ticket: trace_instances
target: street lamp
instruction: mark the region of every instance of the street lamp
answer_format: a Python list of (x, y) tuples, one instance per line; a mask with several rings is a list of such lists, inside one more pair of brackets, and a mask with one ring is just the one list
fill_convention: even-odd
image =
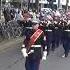
[(0, 19), (2, 19), (1, 15), (2, 17), (2, 0), (1, 1), (1, 10), (0, 15)]
[(59, 10), (60, 6), (60, 0), (58, 0), (58, 6), (57, 6)]
[(30, 0), (28, 2), (28, 11), (30, 8)]
[(36, 0), (36, 9), (38, 13), (39, 11), (39, 0)]
[(68, 6), (69, 0), (66, 0), (66, 10), (68, 10)]
[(33, 9), (33, 0), (32, 1), (32, 11)]
[(21, 0), (21, 10), (23, 7), (23, 0)]

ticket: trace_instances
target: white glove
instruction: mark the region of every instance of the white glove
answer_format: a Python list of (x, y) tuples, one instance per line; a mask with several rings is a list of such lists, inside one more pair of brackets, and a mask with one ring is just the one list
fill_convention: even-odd
[(23, 48), (21, 51), (24, 57), (27, 57), (28, 55), (26, 51), (26, 48)]
[(44, 36), (44, 41), (46, 41), (46, 36)]
[(23, 48), (26, 46), (23, 44), (22, 47)]
[(43, 54), (42, 60), (46, 60), (47, 55), (47, 51), (44, 51)]
[(34, 53), (34, 50), (30, 50), (30, 52), (28, 54)]

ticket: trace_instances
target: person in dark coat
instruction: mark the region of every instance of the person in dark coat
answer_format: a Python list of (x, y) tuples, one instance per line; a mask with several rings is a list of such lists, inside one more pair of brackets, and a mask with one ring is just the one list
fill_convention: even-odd
[(46, 34), (46, 39), (47, 51), (47, 55), (49, 55), (50, 50), (52, 46), (51, 47), (52, 41), (52, 32), (53, 24), (48, 24), (50, 25), (46, 26), (45, 30)]
[(66, 22), (63, 22), (63, 42), (64, 54), (62, 57), (67, 57), (69, 52), (69, 38), (68, 34), (69, 32), (68, 27)]
[(5, 23), (6, 23), (11, 20), (11, 17), (10, 12), (8, 8), (4, 8), (3, 15), (4, 13)]
[[(37, 30), (41, 30), (38, 24), (35, 24), (33, 25), (33, 30), (30, 31), (26, 36), (26, 39), (24, 40), (24, 45), (22, 45), (22, 47), (23, 49), (22, 49), (23, 56), (26, 57), (26, 61), (25, 61), (25, 68), (26, 70), (39, 70), (40, 61), (41, 61), (41, 59), (46, 59), (47, 51), (46, 51), (46, 47), (44, 46), (44, 42), (45, 40), (44, 40), (44, 34), (42, 32), (41, 35), (38, 37), (39, 36), (34, 34)], [(34, 37), (35, 38), (36, 36), (37, 40), (34, 43), (33, 45), (29, 45), (29, 43), (31, 39), (33, 37), (33, 35), (35, 35)], [(30, 46), (30, 48), (29, 47)], [(28, 50), (28, 49), (30, 49)], [(26, 51), (28, 51), (26, 52)], [(43, 32), (43, 31), (42, 31)], [(39, 34), (40, 34), (40, 33)], [(33, 42), (33, 41), (32, 42)], [(43, 56), (43, 57), (42, 56)]]

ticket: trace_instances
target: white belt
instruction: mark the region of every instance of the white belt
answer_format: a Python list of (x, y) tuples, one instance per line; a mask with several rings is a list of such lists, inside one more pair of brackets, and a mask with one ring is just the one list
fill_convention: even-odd
[(34, 29), (31, 27), (25, 27), (28, 29)]
[(34, 50), (30, 50), (28, 54), (34, 53)]
[(58, 29), (58, 27), (55, 27), (55, 29)]
[[(41, 45), (33, 45), (30, 47), (35, 47), (33, 48), (37, 47), (36, 48), (41, 47)], [(28, 54), (34, 53), (34, 50), (30, 50)]]
[[(30, 47), (41, 47), (41, 45), (33, 45)], [(22, 48), (25, 48), (25, 45), (23, 43)]]
[(41, 47), (41, 45), (33, 45), (30, 47)]
[(64, 31), (70, 32), (70, 30), (66, 30)]
[(52, 30), (46, 30), (44, 31), (52, 32)]
[(25, 48), (25, 45), (23, 43), (22, 48)]

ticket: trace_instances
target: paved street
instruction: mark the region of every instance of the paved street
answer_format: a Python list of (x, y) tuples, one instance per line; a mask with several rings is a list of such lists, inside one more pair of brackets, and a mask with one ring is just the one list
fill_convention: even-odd
[[(70, 70), (70, 53), (69, 49), (70, 37), (70, 0), (0, 0), (0, 70), (25, 70), (25, 62), (26, 58), (24, 58), (21, 52), (21, 47), (23, 43), (24, 38), (24, 34), (26, 38), (25, 44), (29, 44), (27, 45), (31, 46), (29, 45), (33, 44), (32, 39), (34, 40), (35, 47), (41, 48), (40, 47), (42, 46), (38, 45), (37, 47), (37, 44), (42, 44), (42, 42), (44, 46), (46, 43), (49, 47), (49, 43), (51, 45), (52, 42), (52, 50), (54, 50), (56, 44), (58, 47), (58, 43), (62, 43), (63, 42), (63, 45), (62, 44), (57, 48), (56, 48), (54, 52), (52, 51), (50, 51), (50, 53), (46, 60), (41, 60), (40, 67), (40, 69), (38, 70)], [(69, 50), (69, 54), (67, 58), (62, 58), (62, 56), (64, 53), (64, 51), (63, 46), (64, 45), (66, 55)], [(35, 48), (32, 48), (32, 49), (29, 53), (29, 54), (34, 52), (35, 51), (39, 50)], [(28, 52), (30, 49), (30, 48), (28, 48)], [(27, 55), (25, 53), (23, 54)], [(46, 41), (47, 43), (44, 42)], [(38, 53), (41, 51), (37, 52)], [(64, 41), (62, 40), (66, 40)], [(33, 45), (32, 47), (34, 47)], [(45, 47), (44, 49), (46, 49)], [(23, 50), (25, 51), (25, 49)], [(36, 55), (37, 57), (37, 54)]]
[[(22, 43), (20, 42), (23, 40), (16, 40), (15, 43), (14, 40), (10, 41), (7, 43), (6, 41), (5, 45), (4, 43), (0, 44), (2, 49), (2, 45), (4, 45), (3, 47), (6, 45), (7, 46), (9, 47), (0, 50), (0, 70), (25, 70), (24, 64), (25, 62), (25, 60), (22, 55), (20, 49), (20, 47)], [(70, 55), (66, 58), (61, 58), (61, 54), (62, 55), (64, 50), (63, 49), (61, 45), (59, 48), (54, 51), (56, 52), (51, 52), (49, 56), (48, 56), (46, 61), (41, 61), (40, 68), (40, 70), (70, 70)]]

